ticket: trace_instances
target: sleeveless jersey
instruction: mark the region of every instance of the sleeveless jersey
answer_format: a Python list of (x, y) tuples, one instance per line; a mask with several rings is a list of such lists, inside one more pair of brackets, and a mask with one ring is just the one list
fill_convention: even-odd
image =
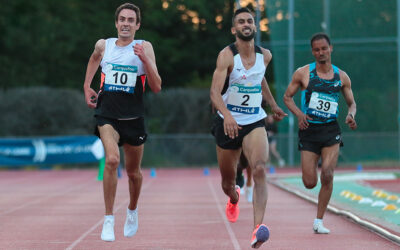
[(106, 40), (104, 55), (100, 64), (102, 69), (101, 78), (101, 82), (96, 111), (96, 115), (116, 119), (130, 119), (144, 116), (144, 109), (143, 98), (144, 86), (146, 77), (144, 67), (138, 56), (134, 54), (133, 47), (136, 43), (141, 44), (144, 40), (135, 40), (127, 46), (121, 47), (116, 45), (117, 38), (110, 38)]
[[(240, 55), (235, 45), (231, 44), (229, 46), (233, 53), (234, 57), (234, 65), (232, 71), (226, 80), (222, 95), (222, 98), (227, 108), (231, 113), (238, 125), (247, 125), (258, 121), (266, 117), (266, 114), (264, 110), (261, 106), (262, 98), (262, 90), (261, 85), (266, 69), (264, 62), (264, 55), (263, 55), (260, 47), (255, 46), (255, 51), (256, 57), (255, 64), (248, 70), (243, 66)], [(218, 114), (223, 118), (223, 116), (218, 110)]]
[(340, 93), (342, 85), (339, 74), (339, 70), (336, 66), (332, 65), (334, 72), (334, 77), (330, 80), (322, 79), (318, 77), (316, 69), (316, 62), (309, 64), (309, 81), (308, 85), (306, 89), (302, 91), (301, 101), (302, 111), (306, 114), (310, 116), (313, 120), (308, 120), (308, 122), (315, 124), (322, 124), (332, 122), (337, 120), (339, 110), (338, 105)]

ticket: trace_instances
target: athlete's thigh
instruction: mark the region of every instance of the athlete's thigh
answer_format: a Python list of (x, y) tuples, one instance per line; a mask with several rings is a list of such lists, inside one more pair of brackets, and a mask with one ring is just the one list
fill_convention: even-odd
[(312, 181), (317, 180), (317, 167), (318, 161), (320, 156), (314, 152), (308, 151), (303, 150), (302, 152), (301, 150), (301, 164), (303, 179), (306, 179)]
[(338, 143), (327, 147), (323, 147), (321, 151), (322, 167), (323, 171), (325, 169), (333, 169), (336, 167), (338, 159), (339, 154), (340, 144)]
[(131, 171), (140, 169), (141, 162), (142, 160), (144, 148), (144, 144), (138, 146), (134, 146), (126, 143), (123, 146), (124, 153), (125, 167), (127, 171)]
[(106, 124), (102, 126), (98, 126), (98, 128), (100, 136), (105, 152), (106, 156), (112, 154), (117, 154), (119, 157), (119, 145), (118, 147), (119, 136), (118, 132), (114, 129), (112, 125), (108, 124)]
[(254, 129), (248, 134), (243, 138), (242, 148), (245, 155), (248, 160), (250, 166), (253, 168), (255, 167), (257, 163), (261, 161), (264, 165), (267, 161), (268, 157), (268, 143), (266, 132), (264, 128), (262, 127), (258, 127)]
[(220, 169), (221, 175), (223, 179), (228, 179), (235, 180), (236, 176), (236, 172), (237, 164), (239, 160), (241, 149), (224, 149), (220, 147), (217, 145), (216, 147), (218, 163)]

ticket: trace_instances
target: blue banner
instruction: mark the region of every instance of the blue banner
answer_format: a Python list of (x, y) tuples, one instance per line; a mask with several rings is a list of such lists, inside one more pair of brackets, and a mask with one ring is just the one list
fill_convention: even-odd
[(65, 136), (61, 137), (28, 138), (22, 139), (0, 139), (0, 166), (13, 166), (36, 165), (66, 164), (69, 163), (83, 163), (96, 162), (104, 157), (104, 151), (102, 143), (98, 137), (92, 136)]

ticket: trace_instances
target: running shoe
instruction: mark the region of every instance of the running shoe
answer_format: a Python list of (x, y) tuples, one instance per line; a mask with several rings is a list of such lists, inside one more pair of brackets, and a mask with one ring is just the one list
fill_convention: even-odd
[(112, 216), (105, 216), (101, 235), (101, 239), (104, 241), (111, 241), (109, 242), (115, 241), (114, 228), (114, 217)]
[(129, 208), (127, 208), (127, 215), (124, 227), (124, 236), (127, 237), (131, 237), (135, 235), (138, 229), (138, 214), (137, 209), (133, 210), (129, 210)]
[(251, 247), (254, 248), (258, 248), (265, 242), (269, 239), (269, 234), (270, 236), (269, 230), (266, 225), (262, 224), (259, 224), (254, 230), (252, 236), (251, 243)]
[(330, 230), (324, 227), (322, 220), (314, 220), (313, 229), (316, 234), (329, 234), (330, 232)]
[(228, 220), (233, 223), (238, 219), (239, 213), (240, 212), (238, 204), (239, 204), (240, 192), (240, 187), (237, 185), (236, 184), (235, 189), (238, 195), (238, 200), (236, 204), (232, 204), (229, 197), (226, 207), (226, 215)]

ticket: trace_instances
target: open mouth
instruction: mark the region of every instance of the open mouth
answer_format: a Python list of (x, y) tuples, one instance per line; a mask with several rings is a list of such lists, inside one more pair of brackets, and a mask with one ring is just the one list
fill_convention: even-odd
[(243, 33), (250, 33), (253, 31), (249, 28), (244, 28), (243, 31)]

